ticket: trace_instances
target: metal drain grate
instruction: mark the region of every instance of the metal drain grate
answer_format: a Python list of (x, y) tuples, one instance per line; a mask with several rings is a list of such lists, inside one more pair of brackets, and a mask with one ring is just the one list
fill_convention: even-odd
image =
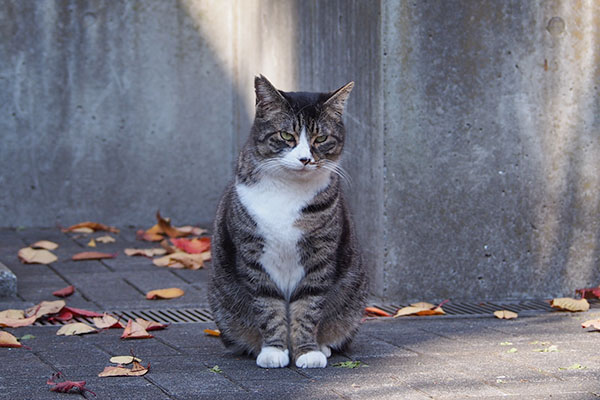
[[(164, 324), (173, 324), (190, 323), (209, 322), (213, 321), (210, 310), (203, 308), (188, 308), (184, 309), (156, 309), (126, 310), (108, 311), (106, 312), (119, 318), (126, 323), (128, 319), (132, 319), (141, 318), (146, 320), (150, 320)], [(93, 324), (92, 318), (86, 317), (76, 317), (68, 321), (57, 321), (39, 320), (34, 323), (34, 326), (47, 326), (62, 325), (73, 322), (84, 322), (89, 324)]]
[[(526, 300), (524, 301), (505, 301), (476, 303), (468, 302), (448, 302), (442, 306), (447, 315), (438, 316), (444, 318), (455, 316), (455, 317), (491, 317), (494, 311), (501, 310), (509, 310), (518, 313), (522, 316), (540, 314), (554, 311), (546, 300)], [(108, 313), (121, 318), (125, 322), (129, 319), (141, 318), (147, 320), (152, 320), (164, 324), (174, 324), (193, 323), (212, 322), (213, 320), (210, 310), (203, 308), (185, 308), (183, 309), (152, 309), (107, 311)], [(76, 317), (66, 322), (60, 321), (37, 320), (33, 326), (49, 326), (62, 325), (73, 322), (82, 322), (93, 324), (92, 318), (84, 317)], [(392, 314), (406, 305), (397, 305), (393, 304), (383, 305), (374, 304), (374, 306)], [(600, 309), (600, 299), (589, 300), (591, 308)]]
[[(440, 317), (455, 316), (463, 316), (486, 317), (492, 316), (493, 312), (499, 310), (508, 310), (518, 313), (523, 316), (530, 315), (534, 315), (556, 311), (550, 306), (549, 302), (542, 300), (524, 300), (522, 301), (493, 301), (477, 303), (469, 302), (455, 302), (451, 301), (446, 303), (442, 307), (446, 314)], [(373, 305), (393, 315), (399, 308), (407, 306), (409, 304), (401, 305), (390, 304), (392, 305)], [(600, 299), (588, 300), (591, 308), (600, 308)]]

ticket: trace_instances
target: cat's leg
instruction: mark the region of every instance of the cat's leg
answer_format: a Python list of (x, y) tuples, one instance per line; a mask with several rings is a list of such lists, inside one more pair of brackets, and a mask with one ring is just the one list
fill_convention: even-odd
[(316, 327), (319, 319), (319, 315), (321, 296), (313, 296), (309, 295), (303, 298), (298, 299), (290, 303), (290, 316), (291, 320), (290, 327), (290, 335), (292, 350), (298, 368), (324, 368), (327, 364), (327, 356), (321, 349), (317, 343), (316, 332)]
[(287, 348), (287, 343), (288, 329), (286, 304), (283, 298), (262, 296), (255, 299), (255, 311), (258, 326), (263, 338), (262, 347), (260, 352), (256, 360), (257, 365), (264, 368), (277, 368), (286, 367), (289, 363), (289, 352)]

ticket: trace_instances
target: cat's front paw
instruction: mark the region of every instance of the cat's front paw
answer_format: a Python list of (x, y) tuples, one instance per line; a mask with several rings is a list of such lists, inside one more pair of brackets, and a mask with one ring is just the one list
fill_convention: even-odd
[(323, 352), (319, 351), (311, 351), (304, 354), (299, 357), (296, 361), (296, 366), (299, 368), (322, 368), (326, 367), (327, 363), (327, 358)]
[(257, 365), (263, 368), (279, 368), (286, 367), (289, 363), (289, 352), (287, 349), (283, 351), (275, 347), (271, 346), (266, 346), (261, 349), (261, 351), (256, 360)]

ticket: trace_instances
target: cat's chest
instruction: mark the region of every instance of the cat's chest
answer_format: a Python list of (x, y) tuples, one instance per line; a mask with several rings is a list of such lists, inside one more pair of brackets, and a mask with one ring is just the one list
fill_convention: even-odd
[(302, 236), (302, 231), (297, 227), (296, 222), (299, 218), (302, 210), (328, 182), (324, 180), (305, 184), (297, 183), (286, 183), (264, 179), (258, 183), (253, 185), (236, 184), (236, 191), (241, 202), (256, 222), (258, 232), (264, 239), (264, 245), (263, 252), (259, 260), (263, 267), (274, 282), (288, 298), (304, 275), (304, 270), (300, 262), (297, 244)]

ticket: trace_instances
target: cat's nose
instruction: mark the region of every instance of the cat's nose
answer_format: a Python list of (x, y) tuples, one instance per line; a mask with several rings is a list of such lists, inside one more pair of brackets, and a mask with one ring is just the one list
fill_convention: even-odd
[(304, 158), (299, 158), (299, 161), (305, 165), (307, 165), (310, 161), (310, 159), (308, 158), (302, 157)]

